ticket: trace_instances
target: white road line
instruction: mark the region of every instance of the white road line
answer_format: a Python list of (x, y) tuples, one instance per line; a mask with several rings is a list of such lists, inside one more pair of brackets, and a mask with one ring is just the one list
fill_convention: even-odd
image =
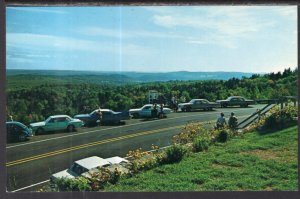
[[(26, 143), (6, 147), (6, 149), (14, 148), (26, 145), (34, 144), (48, 141), (60, 139), (64, 138), (77, 136), (86, 134), (91, 133), (103, 131), (108, 130), (116, 129), (124, 127), (125, 126), (120, 126), (116, 127), (113, 127), (104, 129), (100, 129), (91, 131), (84, 132), (70, 135), (58, 137), (46, 139), (44, 140), (37, 141)], [(126, 125), (126, 127), (131, 126), (143, 125), (144, 124), (156, 122), (163, 121), (172, 120), (180, 118), (184, 118), (189, 117), (198, 116), (200, 115), (198, 114), (194, 115), (182, 116), (181, 117), (169, 118), (162, 120), (157, 120), (145, 122), (133, 124), (130, 124)], [(213, 115), (217, 113), (215, 112), (211, 113), (207, 113), (199, 116), (201, 116)], [(238, 109), (233, 112), (239, 112), (244, 110), (246, 109)], [(233, 111), (227, 111), (223, 113), (231, 112)], [(256, 108), (252, 108), (250, 109), (254, 109)]]
[(33, 187), (43, 184), (49, 182), (49, 180), (48, 180), (41, 182), (31, 185), (18, 189), (11, 191), (9, 192), (16, 192), (20, 191)]

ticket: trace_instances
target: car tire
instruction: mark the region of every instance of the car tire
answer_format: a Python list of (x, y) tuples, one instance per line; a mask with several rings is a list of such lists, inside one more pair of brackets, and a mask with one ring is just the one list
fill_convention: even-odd
[(191, 107), (187, 107), (186, 110), (187, 112), (191, 112)]
[(225, 102), (223, 105), (224, 108), (227, 108), (227, 104)]
[(68, 133), (69, 132), (73, 132), (75, 129), (76, 128), (72, 125), (69, 125), (67, 128)]
[(38, 128), (35, 133), (35, 135), (39, 135), (44, 133), (44, 129), (42, 128)]

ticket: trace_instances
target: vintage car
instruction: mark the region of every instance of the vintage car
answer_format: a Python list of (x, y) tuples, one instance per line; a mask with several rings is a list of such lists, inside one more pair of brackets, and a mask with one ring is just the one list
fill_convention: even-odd
[[(131, 109), (129, 110), (130, 114), (135, 118), (144, 117), (152, 117), (152, 112), (151, 112), (153, 109), (153, 104), (147, 104), (142, 107), (143, 108)], [(165, 115), (171, 113), (172, 110), (169, 108), (164, 107), (163, 110), (163, 114)], [(157, 105), (157, 109), (159, 113), (160, 111), (160, 105)]]
[(51, 181), (53, 181), (59, 178), (74, 178), (78, 176), (95, 168), (109, 166), (110, 164), (108, 161), (102, 158), (95, 156), (91, 156), (93, 157), (90, 157), (75, 161), (69, 169), (66, 169), (57, 173), (53, 174), (52, 175), (50, 178)]
[(102, 116), (101, 121), (102, 124), (111, 123), (120, 123), (122, 121), (131, 119), (132, 116), (131, 115), (129, 112), (130, 111), (116, 112), (115, 112), (109, 109), (101, 109)]
[(35, 134), (41, 134), (45, 132), (62, 130), (66, 130), (69, 132), (73, 132), (75, 129), (80, 127), (83, 126), (83, 122), (82, 121), (78, 119), (74, 119), (66, 115), (55, 115), (49, 117), (44, 121), (42, 122), (32, 123), (31, 122), (30, 127)]
[(29, 128), (23, 124), (19, 122), (13, 121), (9, 121), (11, 122), (6, 122), (7, 136), (7, 141), (24, 141), (29, 137), (33, 136), (32, 131), (33, 130)]
[(97, 109), (88, 114), (79, 114), (74, 116), (75, 119), (80, 119), (82, 122), (83, 120), (84, 126), (94, 126), (100, 123), (101, 116), (100, 115), (100, 109)]
[(243, 97), (239, 96), (232, 96), (230, 97), (229, 97), (225, 100), (217, 100), (216, 102), (220, 104), (220, 106), (225, 108), (229, 106), (233, 106), (248, 107), (248, 105), (256, 104), (254, 100), (248, 100)]
[(189, 111), (201, 109), (206, 110), (212, 110), (213, 108), (217, 108), (221, 106), (217, 103), (213, 102), (209, 102), (208, 100), (204, 99), (192, 99), (190, 102), (186, 103), (182, 103), (178, 104), (178, 109), (180, 109), (182, 111)]
[(126, 163), (126, 165), (129, 161), (123, 158), (117, 156), (105, 159), (95, 156), (91, 156), (93, 157), (90, 157), (75, 161), (70, 168), (51, 175), (50, 180), (50, 182), (54, 182), (56, 180), (60, 178), (66, 178), (70, 179), (75, 178), (79, 176), (88, 177), (90, 177), (90, 173), (94, 171), (98, 171), (96, 170), (101, 167), (108, 168), (115, 165), (116, 164), (122, 164)]

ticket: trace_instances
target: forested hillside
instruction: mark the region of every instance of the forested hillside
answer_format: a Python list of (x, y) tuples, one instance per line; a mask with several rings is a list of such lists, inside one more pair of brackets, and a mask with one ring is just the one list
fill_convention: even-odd
[(77, 76), (77, 78), (72, 78), (69, 76), (59, 77), (54, 75), (53, 77), (30, 74), (26, 75), (7, 75), (7, 115), (12, 115), (14, 120), (20, 121), (26, 124), (34, 121), (38, 121), (55, 114), (67, 114), (72, 116), (78, 113), (87, 113), (100, 106), (102, 108), (109, 108), (118, 111), (141, 106), (148, 103), (148, 90), (155, 90), (159, 92), (162, 98), (168, 102), (172, 96), (177, 97), (178, 101), (182, 102), (184, 98), (188, 101), (193, 98), (205, 98), (211, 101), (219, 99), (223, 99), (233, 95), (240, 95), (250, 99), (264, 99), (277, 98), (288, 95), (297, 95), (297, 85), (298, 69), (293, 70), (287, 68), (282, 74), (281, 72), (262, 75), (253, 75), (248, 78), (232, 78), (228, 80), (174, 81), (161, 82), (139, 83), (128, 82), (120, 83), (112, 83), (107, 80), (100, 82), (101, 76), (93, 75), (91, 81), (91, 76)]

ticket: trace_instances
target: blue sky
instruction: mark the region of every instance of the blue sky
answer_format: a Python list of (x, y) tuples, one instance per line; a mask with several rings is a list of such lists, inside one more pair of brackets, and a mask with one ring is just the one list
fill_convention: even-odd
[(157, 72), (178, 71), (223, 71), (260, 72), (276, 72), (288, 67), (294, 69), (297, 65), (297, 6), (158, 6), (140, 7), (128, 6), (126, 7), (6, 7), (7, 69), (49, 69), (72, 70), (123, 71)]

